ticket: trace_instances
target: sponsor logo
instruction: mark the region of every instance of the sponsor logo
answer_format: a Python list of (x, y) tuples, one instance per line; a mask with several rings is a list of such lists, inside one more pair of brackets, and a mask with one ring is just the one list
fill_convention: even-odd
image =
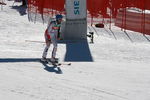
[(80, 4), (80, 1), (74, 1), (74, 14), (76, 15), (80, 15), (80, 9), (79, 11), (80, 6), (79, 8)]

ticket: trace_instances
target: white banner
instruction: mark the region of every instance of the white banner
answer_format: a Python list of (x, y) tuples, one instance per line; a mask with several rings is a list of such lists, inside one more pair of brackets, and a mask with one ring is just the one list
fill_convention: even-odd
[(66, 0), (66, 5), (67, 19), (83, 19), (87, 17), (86, 14), (87, 13), (86, 10), (86, 0)]

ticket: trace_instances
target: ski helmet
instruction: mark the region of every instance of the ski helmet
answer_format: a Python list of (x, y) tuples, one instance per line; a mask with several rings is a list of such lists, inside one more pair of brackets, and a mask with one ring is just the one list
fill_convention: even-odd
[(63, 16), (59, 14), (57, 15), (56, 16), (56, 20), (62, 19), (63, 17)]

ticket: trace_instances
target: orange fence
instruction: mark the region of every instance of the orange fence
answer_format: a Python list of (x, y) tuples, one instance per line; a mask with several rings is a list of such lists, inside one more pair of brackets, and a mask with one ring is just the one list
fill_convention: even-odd
[(44, 15), (50, 14), (61, 13), (65, 10), (64, 9), (65, 0), (28, 0), (28, 10), (30, 14), (30, 12), (34, 13), (38, 13)]
[[(149, 7), (150, 1), (150, 0), (87, 0), (87, 5), (88, 17), (92, 18), (91, 19), (91, 24), (93, 21), (92, 19), (99, 18), (110, 18), (110, 22), (112, 18), (116, 18), (116, 25), (122, 28), (131, 30), (141, 32), (145, 34), (150, 34), (150, 29), (149, 31), (150, 24), (149, 19), (150, 21), (150, 15), (145, 13), (144, 11), (146, 10), (150, 10), (150, 5)], [(53, 16), (54, 14), (61, 13), (65, 14), (65, 7), (64, 9), (65, 4), (65, 0), (28, 0), (28, 12), (31, 13), (37, 13), (42, 15), (51, 15)], [(142, 13), (138, 13), (125, 11), (130, 7), (139, 9), (143, 12)], [(121, 12), (120, 9), (123, 9)]]
[(129, 11), (124, 12), (123, 10), (120, 10), (117, 15), (115, 23), (115, 25), (124, 29), (126, 29), (134, 31), (139, 32), (150, 35), (150, 14), (146, 14), (141, 12), (142, 13), (137, 12), (133, 12)]

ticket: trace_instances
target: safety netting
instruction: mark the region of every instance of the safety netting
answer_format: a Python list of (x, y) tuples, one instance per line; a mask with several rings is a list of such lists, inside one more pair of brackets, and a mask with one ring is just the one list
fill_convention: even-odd
[(37, 21), (44, 21), (42, 22), (47, 23), (49, 19), (54, 18), (52, 17), (56, 14), (60, 14), (65, 13), (64, 4), (65, 4), (65, 0), (28, 0), (28, 12), (29, 12), (28, 14), (29, 20), (36, 22)]
[[(150, 5), (150, 0), (87, 0), (87, 18), (92, 20), (88, 21), (88, 22), (92, 24), (96, 22), (96, 23), (100, 22), (104, 23), (105, 21), (102, 19), (107, 19), (107, 21), (111, 23), (114, 22), (116, 26), (121, 27), (121, 28), (135, 31), (140, 32), (146, 34), (150, 34), (150, 8), (149, 3)], [(41, 20), (44, 22), (46, 22), (56, 14), (60, 13), (65, 15), (65, 0), (28, 0), (28, 5), (29, 19), (33, 21), (40, 20)], [(36, 17), (39, 16), (41, 17)]]

